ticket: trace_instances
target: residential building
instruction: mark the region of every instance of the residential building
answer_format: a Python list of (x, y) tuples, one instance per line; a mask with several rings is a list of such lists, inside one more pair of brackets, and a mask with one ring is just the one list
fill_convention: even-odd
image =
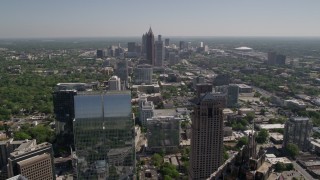
[(8, 159), (8, 177), (12, 177), (20, 174), (28, 179), (55, 179), (55, 173), (53, 157), (53, 151), (51, 143), (46, 143), (36, 144), (36, 140), (31, 140), (24, 143), (20, 146), (13, 152), (10, 155)]
[(132, 179), (135, 171), (134, 119), (132, 121), (131, 104), (131, 95), (129, 91), (110, 91), (103, 94), (89, 93), (78, 94), (75, 98), (75, 110), (74, 131), (77, 171), (77, 179), (96, 179), (100, 180), (111, 179)]
[(218, 93), (206, 93), (194, 101), (194, 112), (192, 118), (192, 124), (191, 147), (190, 166), (189, 179), (205, 179), (209, 177), (212, 173), (216, 171), (223, 162), (223, 120), (223, 110), (226, 106), (226, 95)]
[(284, 137), (283, 144), (285, 148), (289, 143), (291, 143), (296, 144), (299, 148), (300, 150), (304, 151), (308, 151), (309, 147), (310, 149), (309, 139), (311, 134), (312, 128), (311, 120), (309, 118), (305, 117), (291, 117), (287, 122), (286, 120), (284, 131)]
[(112, 76), (109, 80), (108, 82), (109, 88), (107, 89), (115, 91), (120, 91), (121, 89), (121, 82), (120, 78), (116, 76)]
[(138, 65), (135, 70), (134, 72), (135, 76), (135, 84), (141, 84), (143, 83), (148, 85), (152, 84), (152, 80), (153, 70), (152, 66), (148, 64), (141, 64), (143, 65)]

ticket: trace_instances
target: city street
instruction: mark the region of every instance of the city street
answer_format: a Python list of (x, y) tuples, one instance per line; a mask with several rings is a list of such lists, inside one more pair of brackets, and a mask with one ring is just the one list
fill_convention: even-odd
[(294, 168), (300, 172), (307, 180), (317, 180), (315, 179), (304, 169), (298, 164), (297, 163), (296, 161), (292, 161)]

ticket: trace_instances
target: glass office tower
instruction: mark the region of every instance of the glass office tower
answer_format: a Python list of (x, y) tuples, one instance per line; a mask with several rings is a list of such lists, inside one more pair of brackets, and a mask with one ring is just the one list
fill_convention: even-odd
[(79, 94), (74, 98), (75, 104), (74, 136), (75, 140), (75, 147), (77, 159), (77, 179), (126, 179), (132, 179), (134, 174), (135, 164), (134, 133), (134, 122), (131, 117), (131, 92), (123, 91), (118, 92), (110, 92), (103, 94)]

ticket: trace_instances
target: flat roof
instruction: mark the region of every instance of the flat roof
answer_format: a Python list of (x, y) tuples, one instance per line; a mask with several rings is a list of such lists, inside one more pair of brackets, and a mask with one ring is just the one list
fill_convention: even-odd
[(49, 154), (45, 153), (40, 155), (34, 156), (33, 157), (17, 162), (17, 164), (21, 165), (19, 166), (24, 166), (29, 164), (32, 163), (38, 162), (45, 159), (50, 158), (51, 160), (51, 156)]
[(235, 50), (252, 50), (252, 48), (243, 46), (235, 48)]
[(154, 116), (173, 116), (177, 115), (176, 109), (155, 109), (154, 112)]
[(274, 165), (274, 164), (278, 164), (276, 163), (281, 162), (285, 164), (288, 164), (293, 163), (286, 157), (277, 157), (279, 158), (275, 157), (269, 157), (271, 158), (266, 158), (267, 161)]
[(308, 121), (311, 120), (307, 117), (291, 117), (290, 120), (297, 121)]
[(269, 133), (269, 136), (275, 139), (276, 140), (283, 140), (284, 136), (282, 134), (278, 133)]
[(264, 162), (259, 168), (258, 170), (257, 168), (257, 172), (259, 172), (263, 173), (263, 174), (267, 172), (272, 165), (272, 164), (268, 162)]
[(268, 129), (266, 130), (271, 129), (283, 129), (284, 128), (284, 124), (259, 124), (258, 126), (262, 129)]
[(240, 88), (253, 88), (251, 86), (244, 84), (238, 84), (236, 85)]

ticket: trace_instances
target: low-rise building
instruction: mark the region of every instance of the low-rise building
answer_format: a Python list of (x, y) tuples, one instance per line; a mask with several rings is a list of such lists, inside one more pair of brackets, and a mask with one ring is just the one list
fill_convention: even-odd
[(295, 99), (291, 99), (289, 100), (285, 100), (284, 102), (284, 106), (285, 106), (292, 109), (305, 109), (306, 107), (306, 105), (303, 101)]
[(275, 144), (282, 144), (283, 142), (283, 135), (279, 133), (275, 132), (277, 133), (269, 133), (270, 140)]
[(283, 124), (256, 124), (256, 127), (260, 129), (272, 130), (275, 129), (283, 129), (285, 125)]
[(253, 88), (252, 87), (245, 84), (237, 84), (237, 85), (239, 88), (239, 93), (252, 93), (253, 92)]

